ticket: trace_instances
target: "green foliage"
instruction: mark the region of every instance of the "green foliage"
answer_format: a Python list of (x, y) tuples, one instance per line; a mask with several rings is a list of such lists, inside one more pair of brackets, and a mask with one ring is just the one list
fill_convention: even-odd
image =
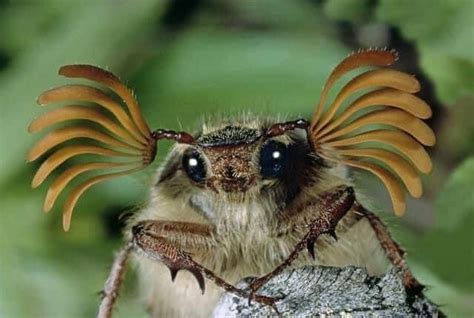
[(399, 28), (403, 35), (415, 42), (420, 55), (420, 63), (424, 71), (433, 81), (439, 97), (444, 103), (449, 105), (454, 103), (456, 99), (464, 95), (471, 95), (474, 84), (474, 42), (472, 22), (474, 18), (474, 1), (469, 0), (449, 1), (438, 1), (422, 0), (417, 1), (403, 0), (382, 0), (377, 10), (377, 18)]
[[(325, 42), (324, 50), (316, 32), (311, 42), (304, 37), (287, 36), (280, 34), (250, 32), (245, 34), (229, 33), (197, 29), (184, 35), (168, 49), (163, 51), (159, 58), (150, 60), (138, 73), (139, 79), (135, 82), (136, 92), (145, 108), (145, 112), (155, 125), (176, 127), (178, 115), (175, 110), (179, 109), (179, 121), (186, 127), (196, 125), (196, 119), (204, 116), (245, 112), (247, 111), (268, 113), (274, 111), (308, 116), (312, 110), (312, 106), (316, 101), (316, 96), (330, 69), (343, 55), (341, 47), (335, 43)], [(313, 58), (318, 51), (318, 59)]]
[(444, 160), (450, 163), (458, 162), (468, 156), (474, 155), (474, 145), (472, 141), (474, 140), (474, 125), (471, 124), (474, 117), (474, 94), (465, 98), (460, 98), (449, 110), (444, 117), (443, 120), (442, 126), (438, 134), (438, 142), (439, 148)]
[[(464, 163), (457, 168), (441, 191), (439, 196), (434, 205), (438, 228), (425, 236), (420, 243), (420, 258), (426, 257), (430, 260), (426, 264), (442, 278), (453, 285), (461, 287), (469, 292), (474, 293), (474, 286), (472, 283), (474, 280), (474, 247), (472, 243), (474, 238), (473, 230), (474, 226), (474, 198), (473, 194), (474, 182), (474, 157), (466, 159)], [(451, 267), (452, 260), (459, 260), (462, 270), (457, 270)], [(441, 249), (444, 253), (438, 253)]]
[[(455, 232), (461, 226), (469, 219), (474, 217), (474, 198), (473, 194), (474, 184), (474, 157), (470, 157), (463, 162), (460, 166), (456, 168), (454, 172), (441, 190), (439, 196), (435, 202), (434, 206), (437, 220), (438, 229), (451, 232)], [(446, 211), (450, 211), (450, 213), (446, 213)], [(472, 267), (474, 270), (474, 263)]]
[[(383, 0), (374, 4), (369, 1), (347, 0), (330, 0), (325, 3), (324, 11), (331, 19), (352, 23), (356, 28), (373, 22), (377, 28), (382, 23), (386, 23), (400, 31), (404, 36), (415, 44), (420, 57), (420, 63), (424, 71), (434, 83), (437, 94), (443, 103), (451, 106), (459, 97), (471, 95), (474, 84), (474, 39), (472, 25), (474, 18), (474, 2), (470, 0), (444, 1), (419, 0), (415, 1), (407, 0)], [(373, 44), (378, 45), (375, 39)]]
[(370, 17), (370, 10), (368, 10), (369, 0), (330, 0), (325, 3), (324, 10), (328, 17), (336, 20), (349, 22), (356, 23), (361, 23), (365, 21)]

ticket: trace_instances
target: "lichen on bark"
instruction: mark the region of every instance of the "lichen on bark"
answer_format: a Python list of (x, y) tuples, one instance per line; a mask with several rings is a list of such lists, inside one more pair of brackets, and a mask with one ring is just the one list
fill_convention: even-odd
[[(364, 269), (355, 267), (342, 267), (306, 266), (300, 268), (290, 269), (275, 277), (259, 290), (259, 294), (283, 298), (276, 303), (281, 316), (303, 317), (312, 316), (337, 317), (346, 316), (355, 317), (401, 317), (414, 316), (435, 317), (439, 315), (438, 307), (421, 295), (408, 295), (398, 274), (394, 268), (381, 277), (372, 277)], [(226, 293), (220, 300), (214, 312), (214, 317), (247, 317), (277, 315), (272, 309), (253, 302), (249, 307), (248, 300)], [(238, 287), (244, 288), (253, 278), (246, 278), (238, 283)]]

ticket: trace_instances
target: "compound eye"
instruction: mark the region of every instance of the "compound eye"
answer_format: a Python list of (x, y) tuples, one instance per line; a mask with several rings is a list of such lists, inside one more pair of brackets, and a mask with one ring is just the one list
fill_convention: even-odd
[(260, 161), (261, 173), (263, 178), (278, 178), (282, 176), (285, 171), (287, 165), (288, 159), (288, 148), (282, 143), (270, 140), (262, 147), (260, 155)]
[(204, 162), (200, 154), (196, 151), (191, 151), (193, 152), (187, 153), (183, 156), (182, 164), (185, 171), (189, 178), (195, 182), (201, 183), (205, 180), (206, 176), (206, 170)]

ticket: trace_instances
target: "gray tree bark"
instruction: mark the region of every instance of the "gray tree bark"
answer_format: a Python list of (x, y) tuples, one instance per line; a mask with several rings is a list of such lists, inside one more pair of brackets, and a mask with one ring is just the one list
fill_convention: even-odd
[[(303, 317), (312, 316), (337, 317), (405, 317), (409, 316), (424, 317), (437, 317), (440, 313), (435, 305), (422, 296), (407, 295), (402, 282), (394, 269), (381, 277), (371, 277), (363, 268), (349, 267), (340, 268), (334, 267), (310, 266), (294, 269), (290, 269), (275, 277), (259, 290), (259, 294), (272, 297), (284, 297), (276, 303), (281, 316)], [(248, 300), (231, 294), (227, 293), (220, 300), (214, 312), (214, 317), (248, 317), (277, 315), (272, 309), (254, 302), (248, 307)], [(246, 278), (237, 285), (241, 288), (246, 286), (253, 278)]]

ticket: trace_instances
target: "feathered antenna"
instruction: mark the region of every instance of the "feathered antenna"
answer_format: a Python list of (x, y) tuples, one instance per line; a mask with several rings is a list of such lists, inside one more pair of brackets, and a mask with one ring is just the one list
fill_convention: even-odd
[[(419, 173), (429, 173), (432, 168), (431, 160), (423, 146), (432, 146), (436, 143), (433, 131), (421, 120), (431, 117), (431, 109), (424, 101), (413, 95), (420, 90), (419, 82), (411, 75), (388, 68), (381, 68), (367, 71), (350, 80), (340, 91), (324, 113), (327, 96), (336, 81), (348, 72), (361, 67), (380, 67), (392, 65), (398, 58), (397, 52), (390, 50), (370, 49), (352, 54), (342, 61), (331, 73), (324, 87), (312, 118), (309, 130), (309, 137), (319, 155), (327, 160), (366, 170), (377, 176), (384, 184), (390, 195), (395, 215), (402, 216), (405, 211), (405, 199), (399, 177), (412, 197), (419, 198), (422, 194), (422, 187)], [(372, 89), (359, 97), (338, 114), (343, 104), (351, 95), (366, 89)], [(368, 141), (390, 146), (388, 150), (367, 146)], [(377, 129), (370, 128), (377, 124)]]
[[(139, 106), (131, 91), (113, 74), (96, 66), (86, 65), (67, 65), (60, 68), (59, 74), (71, 78), (81, 78), (93, 81), (110, 89), (122, 100), (125, 107), (109, 96), (103, 91), (94, 87), (83, 85), (65, 85), (47, 90), (39, 96), (37, 103), (42, 106), (53, 103), (77, 101), (93, 103), (93, 106), (73, 105), (64, 106), (47, 112), (31, 122), (28, 128), (29, 132), (34, 133), (62, 122), (73, 120), (84, 120), (94, 122), (106, 129), (106, 133), (90, 127), (77, 125), (56, 129), (49, 133), (35, 144), (26, 157), (28, 161), (33, 161), (39, 158), (52, 148), (65, 142), (79, 138), (91, 139), (99, 142), (101, 146), (85, 144), (77, 144), (64, 146), (53, 153), (43, 162), (34, 177), (32, 183), (33, 188), (37, 187), (59, 166), (70, 158), (80, 155), (89, 154), (102, 156), (108, 158), (115, 157), (126, 158), (120, 162), (93, 162), (78, 164), (67, 169), (58, 176), (48, 189), (43, 208), (45, 212), (50, 211), (59, 195), (73, 179), (83, 173), (95, 170), (118, 170), (90, 178), (73, 189), (65, 201), (63, 212), (63, 227), (65, 231), (69, 230), (73, 210), (80, 196), (93, 185), (112, 178), (132, 173), (147, 167), (155, 158), (157, 140), (165, 138), (181, 142), (191, 143), (195, 140), (189, 134), (162, 130), (151, 132), (141, 113)], [(104, 107), (107, 115), (98, 110)]]

